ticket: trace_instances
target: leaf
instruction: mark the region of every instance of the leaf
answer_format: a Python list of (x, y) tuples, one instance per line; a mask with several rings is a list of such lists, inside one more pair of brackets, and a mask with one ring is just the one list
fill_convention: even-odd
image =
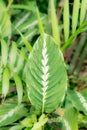
[(69, 0), (64, 0), (64, 9), (63, 14), (64, 28), (64, 33), (65, 41), (67, 41), (69, 36), (69, 24), (70, 26), (69, 17)]
[[(16, 28), (21, 32), (26, 32), (26, 30), (30, 29), (34, 29), (38, 24), (38, 22), (37, 17), (35, 13), (33, 13), (27, 17), (22, 23), (21, 21), (21, 25), (20, 23)], [(45, 14), (41, 14), (41, 21), (45, 21), (47, 17)], [(17, 20), (13, 22), (13, 24), (15, 27), (17, 23), (18, 24), (21, 19), (21, 18), (17, 17), (20, 19), (19, 21)], [(23, 16), (22, 17), (25, 15), (23, 13)], [(20, 15), (21, 15), (21, 14), (20, 13)]]
[(8, 68), (7, 67), (3, 70), (2, 81), (2, 94), (4, 97), (5, 98), (7, 94), (9, 89), (9, 85), (10, 73)]
[(23, 128), (23, 126), (19, 125), (15, 125), (17, 126), (12, 126), (12, 127), (8, 129), (10, 130), (22, 130)]
[(0, 38), (3, 38), (9, 36), (11, 33), (11, 24), (10, 17), (6, 9), (4, 2), (1, 0), (0, 3), (0, 10), (1, 8), (0, 15)]
[(45, 114), (42, 114), (41, 117), (40, 117), (38, 122), (36, 122), (31, 130), (42, 130), (42, 128), (44, 125), (44, 123), (45, 125), (48, 119)]
[(14, 80), (16, 84), (17, 91), (18, 95), (18, 103), (20, 104), (22, 102), (23, 92), (23, 87), (22, 82), (19, 76), (15, 73), (14, 76)]
[(80, 13), (80, 26), (82, 24), (86, 15), (87, 9), (87, 0), (82, 0)]
[(73, 108), (67, 108), (65, 111), (64, 115), (63, 116), (63, 130), (78, 130), (78, 121), (77, 123), (78, 116), (78, 112)]
[(22, 38), (23, 41), (25, 45), (29, 52), (32, 50), (32, 46), (31, 45), (26, 39), (21, 32), (17, 29), (17, 30)]
[(26, 116), (27, 114), (27, 110), (24, 106), (23, 104), (18, 106), (16, 102), (5, 102), (4, 104), (0, 105), (0, 127), (5, 126), (11, 124), (21, 118)]
[(40, 34), (44, 34), (44, 30), (43, 25), (41, 20), (40, 15), (38, 8), (37, 7), (36, 12), (37, 12), (38, 24), (40, 32)]
[(37, 120), (36, 115), (33, 115), (33, 114), (29, 116), (28, 117), (21, 121), (22, 126), (27, 127), (32, 127), (35, 122), (37, 122)]
[(73, 10), (72, 19), (72, 33), (74, 33), (76, 29), (78, 21), (79, 12), (80, 4), (80, 0), (74, 0)]
[(69, 90), (68, 93), (68, 99), (72, 102), (73, 106), (79, 110), (79, 111), (83, 111), (87, 116), (87, 95), (86, 94), (82, 94), (76, 91), (73, 91)]
[(45, 112), (49, 113), (55, 110), (60, 104), (63, 101), (67, 87), (67, 76), (66, 71), (62, 54), (60, 50), (53, 39), (48, 35), (47, 34), (43, 34), (45, 35), (39, 37), (34, 46), (32, 51), (31, 52), (29, 56), (29, 60), (26, 66), (26, 78), (27, 90), (29, 98), (31, 102), (35, 107), (37, 109), (43, 112)]
[(1, 53), (2, 51), (1, 57), (2, 63), (5, 67), (7, 64), (8, 52), (8, 47), (5, 41), (3, 40), (1, 40)]
[[(33, 28), (35, 29), (30, 29), (26, 32), (23, 34), (21, 34), (25, 37), (23, 38), (22, 36), (18, 39), (16, 43), (20, 46), (24, 44), (26, 45), (24, 38), (28, 41), (31, 41), (34, 35), (36, 35), (38, 32), (37, 28)], [(29, 43), (28, 42), (28, 44), (29, 44)], [(32, 46), (31, 45), (31, 47), (32, 47)]]
[(55, 7), (54, 2), (54, 0), (49, 0), (50, 8), (51, 21), (53, 34), (54, 38), (58, 45), (59, 47), (60, 45), (60, 36), (59, 32), (58, 21), (56, 15)]
[(14, 69), (17, 57), (17, 46), (15, 42), (12, 42), (12, 46), (9, 54), (9, 65), (11, 70), (13, 71)]
[(23, 68), (24, 64), (24, 59), (23, 54), (25, 53), (23, 47), (20, 51), (20, 52), (17, 64), (16, 69), (18, 74)]
[(87, 25), (87, 21), (86, 21), (82, 24), (81, 25), (75, 32), (75, 33), (72, 34), (63, 46), (62, 48), (62, 52), (63, 51), (69, 47), (72, 43), (76, 36), (82, 32), (86, 30), (85, 29)]

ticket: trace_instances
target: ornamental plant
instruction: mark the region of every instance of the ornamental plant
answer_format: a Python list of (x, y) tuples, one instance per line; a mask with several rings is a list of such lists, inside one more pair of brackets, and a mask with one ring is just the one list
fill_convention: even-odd
[[(72, 4), (67, 0), (61, 1), (52, 0), (46, 1), (39, 1), (34, 0), (20, 1), (9, 0), (7, 1), (1, 0), (0, 3), (0, 58), (0, 98), (1, 102), (0, 107), (0, 130), (62, 130), (77, 130), (82, 129), (86, 130), (87, 126), (87, 89), (84, 89), (84, 91), (79, 91), (78, 87), (74, 85), (75, 81), (74, 80), (78, 80), (78, 76), (81, 66), (85, 59), (87, 55), (86, 51), (87, 47), (86, 43), (87, 41), (86, 35), (82, 36), (82, 34), (86, 33), (87, 25), (86, 10), (87, 12), (87, 0), (74, 0)], [(77, 45), (77, 49), (72, 59), (70, 64), (66, 63), (64, 59), (64, 53), (68, 48), (73, 46), (73, 43), (77, 41), (78, 37), (80, 37), (79, 45)], [(75, 69), (76, 60), (79, 58), (80, 51), (82, 51), (81, 57), (81, 61), (79, 61), (78, 67)], [(57, 8), (60, 13), (58, 19), (56, 14)], [(59, 5), (63, 4), (61, 7), (62, 11), (59, 10)], [(84, 43), (81, 46), (81, 40)], [(72, 80), (70, 84), (70, 77)], [(87, 82), (87, 79), (84, 80)]]

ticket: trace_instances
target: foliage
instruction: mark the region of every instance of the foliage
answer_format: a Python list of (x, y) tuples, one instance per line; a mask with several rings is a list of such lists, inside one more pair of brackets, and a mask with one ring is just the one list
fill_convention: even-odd
[[(87, 8), (87, 0), (74, 0), (71, 5), (70, 0), (48, 0), (50, 1), (38, 0), (17, 0), (19, 1), (10, 0), (6, 1), (2, 0), (0, 2), (0, 58), (0, 97), (1, 101), (0, 108), (0, 130), (54, 130), (58, 129), (65, 130), (77, 130), (83, 128), (87, 128), (87, 89), (80, 91), (78, 84), (77, 85), (78, 80), (85, 81), (87, 86), (87, 77), (78, 77), (83, 63), (87, 56), (87, 36), (86, 38), (87, 32), (86, 33), (87, 25), (87, 20), (86, 16)], [(75, 45), (75, 53), (74, 53), (69, 65), (67, 62), (65, 63), (63, 54), (69, 49), (73, 47)], [(78, 65), (76, 67), (77, 61), (80, 58)], [(59, 9), (61, 4), (61, 10)]]

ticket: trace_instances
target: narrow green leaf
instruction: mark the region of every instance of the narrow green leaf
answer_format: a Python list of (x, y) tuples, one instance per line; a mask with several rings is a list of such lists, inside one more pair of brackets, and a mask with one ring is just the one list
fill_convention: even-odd
[(80, 13), (80, 26), (83, 22), (86, 14), (87, 8), (87, 0), (82, 0)]
[(9, 89), (9, 85), (10, 73), (8, 68), (6, 67), (3, 72), (2, 81), (2, 94), (4, 98), (5, 98), (7, 94)]
[(18, 103), (20, 104), (22, 102), (23, 92), (23, 87), (22, 82), (19, 76), (15, 73), (14, 76), (14, 78), (16, 85), (18, 96)]
[(65, 41), (67, 41), (69, 36), (69, 28), (70, 24), (69, 19), (69, 0), (64, 0), (64, 8), (63, 15), (63, 19), (64, 23), (63, 21), (64, 25), (64, 33)]
[(78, 123), (77, 121), (78, 117), (77, 119), (78, 115), (78, 112), (73, 108), (69, 108), (65, 109), (65, 111), (63, 117), (63, 130), (78, 130)]
[(70, 37), (63, 46), (62, 48), (62, 52), (63, 51), (70, 46), (77, 35), (84, 31), (87, 25), (87, 21), (86, 21), (82, 24), (81, 25), (75, 32), (75, 33), (70, 36)]
[(17, 46), (15, 42), (12, 42), (12, 46), (9, 54), (9, 60), (10, 70), (11, 68), (13, 72), (13, 70), (16, 62), (17, 56)]
[(7, 64), (8, 52), (8, 47), (5, 41), (6, 40), (1, 40), (1, 60), (3, 65), (6, 66)]
[(74, 33), (76, 29), (78, 22), (79, 11), (80, 5), (80, 0), (74, 0), (73, 10), (72, 19), (72, 33)]
[(24, 58), (23, 53), (24, 55), (24, 49), (22, 48), (19, 55), (17, 65), (16, 67), (17, 73), (21, 71), (23, 69), (24, 63)]
[(29, 52), (32, 50), (32, 46), (31, 45), (26, 39), (23, 35), (19, 30), (18, 28), (17, 30), (22, 38), (23, 41), (25, 45)]
[(44, 30), (43, 25), (41, 20), (40, 15), (38, 8), (36, 8), (37, 16), (38, 20), (38, 24), (41, 36), (43, 33), (44, 35)]
[(58, 45), (59, 47), (60, 45), (60, 38), (59, 29), (58, 22), (55, 9), (54, 0), (49, 0), (50, 8), (51, 19), (52, 27), (53, 35), (55, 40)]

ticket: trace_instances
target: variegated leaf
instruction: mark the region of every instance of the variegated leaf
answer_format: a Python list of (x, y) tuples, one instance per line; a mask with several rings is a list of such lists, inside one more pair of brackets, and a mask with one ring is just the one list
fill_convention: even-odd
[(73, 108), (72, 107), (65, 109), (65, 111), (62, 119), (63, 123), (63, 130), (78, 130), (78, 121), (77, 123), (78, 112)]
[(0, 130), (1, 130), (1, 127), (4, 126), (5, 126), (14, 122), (21, 118), (26, 116), (27, 114), (27, 110), (24, 106), (23, 104), (19, 105), (18, 106), (17, 102), (13, 101), (9, 102), (11, 101), (7, 102), (6, 102), (1, 105), (0, 106)]
[(87, 116), (87, 95), (86, 94), (82, 94), (76, 91), (75, 92), (70, 90), (68, 92), (68, 99), (73, 103), (73, 107), (74, 105), (78, 110), (83, 111)]
[(45, 112), (49, 113), (55, 110), (60, 104), (63, 100), (65, 95), (65, 92), (67, 88), (67, 77), (66, 70), (64, 64), (64, 62), (62, 54), (60, 50), (53, 39), (48, 35), (47, 34), (43, 34), (45, 35), (40, 36), (36, 42), (29, 56), (29, 60), (26, 66), (26, 79), (28, 95), (31, 102), (36, 108), (37, 109), (43, 112)]

